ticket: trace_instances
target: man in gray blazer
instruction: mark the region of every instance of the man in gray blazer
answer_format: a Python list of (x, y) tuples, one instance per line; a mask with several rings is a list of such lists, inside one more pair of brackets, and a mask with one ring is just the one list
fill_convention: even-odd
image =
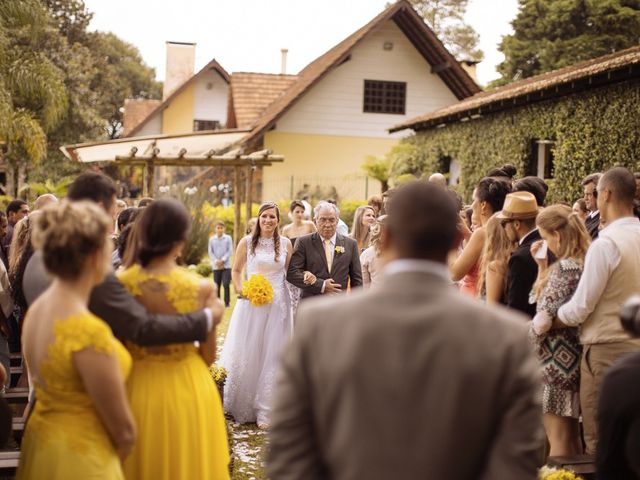
[(447, 192), (426, 182), (414, 182), (399, 189), (389, 204), (388, 233), (382, 240), (382, 253), (387, 263), (381, 284), (340, 298), (310, 300), (300, 305), (296, 332), (284, 355), (276, 386), (266, 473), (270, 479), (323, 479), (384, 480), (395, 479), (498, 480), (535, 480), (543, 437), (541, 404), (538, 397), (539, 365), (528, 342), (525, 318), (500, 307), (487, 307), (452, 290), (446, 265), (447, 253), (458, 245), (457, 212)]
[[(321, 202), (314, 208), (314, 218), (317, 229), (316, 233), (303, 236), (298, 238), (290, 262), (287, 274), (287, 281), (302, 289), (301, 297), (305, 298), (321, 294), (338, 293), (346, 290), (348, 285), (354, 288), (362, 285), (362, 272), (359, 257), (360, 253), (356, 241), (337, 232), (339, 213), (337, 206), (328, 202)], [(304, 272), (309, 272), (315, 276), (315, 281), (309, 284)]]
[[(103, 283), (95, 287), (91, 294), (89, 306), (90, 311), (109, 324), (115, 336), (122, 341), (129, 341), (145, 346), (196, 341), (204, 341), (208, 333), (221, 318), (224, 309), (219, 301), (210, 308), (183, 315), (159, 315), (151, 313), (131, 295), (119, 281), (112, 271), (106, 277)], [(116, 191), (113, 181), (105, 175), (94, 172), (86, 172), (77, 177), (69, 189), (67, 198), (72, 201), (86, 200), (98, 203), (112, 216), (115, 207)], [(49, 285), (51, 280), (44, 267), (40, 253), (36, 251), (29, 261), (25, 270), (23, 281), (23, 290), (29, 306)]]

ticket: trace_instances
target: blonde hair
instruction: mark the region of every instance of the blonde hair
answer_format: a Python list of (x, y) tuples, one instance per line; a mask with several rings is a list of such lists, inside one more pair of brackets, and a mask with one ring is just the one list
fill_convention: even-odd
[[(486, 281), (486, 274), (490, 264), (498, 265), (502, 273), (506, 272), (509, 258), (511, 254), (515, 249), (516, 243), (510, 240), (498, 217), (499, 212), (492, 215), (484, 226), (486, 236), (481, 256), (481, 261), (480, 274), (478, 282), (478, 292), (482, 292), (484, 286)], [(504, 288), (507, 288), (505, 283)]]
[(552, 233), (557, 233), (559, 236), (559, 250), (553, 252), (558, 261), (539, 276), (534, 286), (534, 291), (537, 297), (541, 292), (548, 280), (550, 274), (554, 268), (558, 268), (560, 260), (570, 258), (582, 264), (591, 240), (584, 223), (578, 214), (574, 213), (568, 205), (556, 204), (543, 209), (539, 214), (536, 220), (536, 225), (540, 228)]
[(105, 211), (95, 203), (87, 201), (70, 202), (64, 201), (59, 204), (46, 207), (34, 220), (32, 239), (34, 248), (42, 251), (43, 259), (46, 268), (51, 274), (64, 279), (74, 279), (81, 273), (88, 258), (97, 251), (105, 246), (112, 223)]
[(21, 260), (30, 248), (31, 234), (34, 215), (38, 215), (37, 212), (32, 212), (30, 216), (27, 216), (18, 221), (15, 225), (11, 243), (9, 249), (9, 274), (14, 275), (17, 273)]
[[(366, 206), (361, 206), (356, 209), (355, 213), (351, 232), (350, 237), (357, 241), (358, 245), (361, 250), (366, 248), (369, 246), (370, 242), (371, 229), (362, 225), (362, 221), (364, 214), (365, 210), (371, 210), (376, 216), (376, 212), (373, 207), (369, 205), (364, 205)], [(362, 240), (362, 244), (360, 244), (361, 238), (363, 234), (365, 227), (367, 230), (366, 234)]]
[(374, 225), (370, 227), (370, 246), (374, 247), (376, 255), (380, 255), (380, 247), (379, 243), (382, 235), (386, 220), (387, 216), (382, 214), (377, 220), (377, 221)]

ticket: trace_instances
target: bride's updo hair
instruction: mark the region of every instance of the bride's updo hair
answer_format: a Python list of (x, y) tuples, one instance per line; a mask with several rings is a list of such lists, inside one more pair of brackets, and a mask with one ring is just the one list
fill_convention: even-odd
[(271, 209), (275, 209), (277, 221), (277, 224), (274, 230), (273, 238), (275, 254), (274, 258), (277, 263), (280, 253), (280, 239), (279, 232), (280, 212), (278, 206), (273, 202), (269, 201), (262, 204), (259, 209), (257, 221), (251, 237), (251, 254), (255, 255), (255, 250), (258, 244), (261, 232), (260, 221), (260, 217), (264, 211)]
[(135, 249), (134, 257), (141, 266), (146, 267), (153, 259), (168, 254), (180, 241), (186, 241), (190, 227), (190, 218), (188, 210), (182, 203), (174, 199), (161, 199), (155, 201), (145, 208), (135, 226), (130, 247)]
[(32, 219), (33, 223), (32, 243), (35, 249), (41, 250), (44, 264), (48, 272), (63, 279), (75, 279), (80, 274), (88, 258), (97, 251), (104, 247), (113, 224), (105, 211), (95, 203), (87, 201), (70, 202), (64, 201), (59, 204), (52, 205), (38, 212)]

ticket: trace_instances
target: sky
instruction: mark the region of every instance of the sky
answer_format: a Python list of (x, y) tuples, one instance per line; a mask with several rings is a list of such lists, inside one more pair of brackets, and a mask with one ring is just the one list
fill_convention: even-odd
[[(196, 72), (214, 57), (229, 73), (242, 71), (280, 73), (281, 48), (288, 48), (287, 73), (295, 73), (368, 22), (383, 10), (388, 0), (189, 0), (169, 1), (147, 0), (85, 0), (86, 7), (95, 14), (89, 29), (111, 32), (138, 47), (145, 62), (155, 69), (158, 80), (165, 79), (165, 41), (196, 42)], [(466, 20), (478, 33), (485, 60), (478, 65), (478, 79), (481, 86), (498, 77), (494, 67), (504, 59), (496, 47), (503, 35), (511, 33), (510, 23), (517, 15), (517, 0), (470, 0)]]

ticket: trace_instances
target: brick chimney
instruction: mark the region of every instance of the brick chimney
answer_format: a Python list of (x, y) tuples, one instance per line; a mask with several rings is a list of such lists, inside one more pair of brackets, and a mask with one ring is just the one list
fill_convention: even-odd
[(160, 100), (144, 99), (125, 99), (123, 117), (123, 130), (122, 135), (126, 136), (135, 128), (161, 103)]
[(163, 101), (174, 91), (187, 80), (193, 76), (195, 63), (195, 51), (196, 43), (174, 42), (166, 41), (166, 70), (163, 91)]

